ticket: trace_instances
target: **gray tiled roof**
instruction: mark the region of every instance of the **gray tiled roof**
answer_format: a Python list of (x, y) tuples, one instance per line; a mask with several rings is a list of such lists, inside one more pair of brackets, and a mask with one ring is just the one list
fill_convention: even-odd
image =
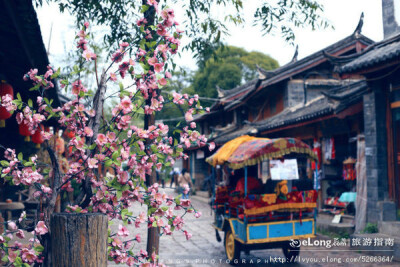
[[(308, 56), (297, 61), (291, 62), (274, 70), (273, 71), (274, 75), (262, 81), (259, 87), (247, 91), (247, 93), (237, 99), (239, 100), (243, 100), (247, 98), (251, 94), (257, 91), (277, 83), (293, 75), (303, 72), (309, 66), (313, 64), (317, 64), (322, 60), (327, 60), (325, 54), (326, 52), (332, 54), (336, 53), (341, 50), (357, 42), (360, 42), (366, 45), (369, 45), (373, 43), (373, 41), (367, 37), (361, 34), (359, 35), (353, 34), (331, 45)], [(234, 102), (224, 107), (225, 111), (236, 107), (239, 101)]]
[(390, 38), (382, 41), (371, 46), (367, 48), (365, 53), (361, 53), (360, 56), (348, 63), (339, 68), (339, 72), (344, 73), (353, 72), (365, 68), (371, 67), (377, 64), (382, 63), (386, 61), (391, 60), (396, 58), (399, 59), (400, 55), (400, 34)]
[(258, 122), (253, 123), (251, 126), (255, 127), (260, 132), (284, 126), (298, 123), (323, 116), (337, 113), (343, 110), (361, 100), (361, 98), (367, 89), (367, 85), (365, 81), (358, 81), (347, 85), (334, 88), (323, 95), (312, 100), (305, 105), (300, 105), (293, 107), (287, 108), (280, 113), (274, 116)]
[(224, 132), (219, 134), (213, 138), (208, 141), (214, 141), (217, 145), (221, 145), (240, 136), (244, 135), (248, 135), (255, 134), (254, 130), (256, 130), (255, 127), (251, 127), (251, 126), (246, 125), (239, 129), (236, 128), (230, 131)]
[(228, 131), (223, 132), (209, 140), (216, 142), (217, 145), (221, 145), (233, 139), (243, 135), (254, 135), (264, 131), (277, 128), (302, 122), (327, 115), (338, 113), (358, 102), (362, 99), (362, 95), (367, 91), (367, 83), (363, 80), (360, 81), (352, 81), (342, 86), (338, 86), (329, 90), (323, 95), (312, 100), (305, 105), (300, 105), (288, 108), (287, 108), (280, 113), (274, 116), (261, 121), (256, 122), (246, 125), (241, 128), (233, 128)]

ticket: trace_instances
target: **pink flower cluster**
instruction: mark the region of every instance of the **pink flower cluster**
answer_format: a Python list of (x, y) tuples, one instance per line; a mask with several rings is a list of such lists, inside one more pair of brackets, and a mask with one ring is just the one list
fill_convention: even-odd
[[(193, 115), (203, 109), (198, 103), (199, 97), (173, 93), (169, 100), (188, 109), (184, 117), (188, 124), (180, 133), (180, 141), (168, 136), (169, 128), (164, 124), (149, 125), (146, 130), (134, 124), (134, 119), (143, 114), (151, 114), (162, 111), (166, 99), (159, 93), (172, 77), (166, 68), (170, 56), (175, 53), (180, 45), (181, 31), (173, 29), (177, 25), (173, 10), (168, 8), (161, 11), (158, 25), (151, 25), (143, 18), (136, 23), (141, 27), (146, 50), (139, 48), (134, 54), (133, 59), (124, 59), (131, 46), (124, 41), (112, 55), (110, 68), (114, 63), (117, 70), (106, 74), (110, 81), (116, 81), (118, 74), (122, 79), (129, 73), (135, 88), (132, 92), (121, 90), (118, 103), (112, 108), (110, 120), (102, 119), (98, 132), (91, 122), (96, 113), (85, 101), (89, 96), (88, 90), (78, 76), (73, 74), (61, 82), (62, 86), (70, 86), (74, 99), (57, 108), (53, 108), (48, 100), (38, 96), (37, 102), (38, 112), (26, 105), (17, 104), (7, 96), (3, 97), (1, 105), (10, 110), (18, 110), (16, 122), (26, 124), (32, 132), (50, 116), (57, 119), (60, 126), (73, 134), (68, 139), (66, 150), (69, 168), (61, 175), (61, 187), (52, 189), (43, 184), (43, 170), (36, 164), (36, 156), (24, 161), (11, 148), (5, 151), (6, 162), (2, 161), (1, 173), (7, 181), (17, 185), (35, 186), (36, 190), (34, 197), (42, 199), (44, 203), (63, 191), (72, 192), (74, 184), (91, 186), (92, 193), (87, 194), (88, 206), (70, 204), (65, 211), (77, 213), (96, 212), (106, 213), (110, 220), (116, 219), (124, 221), (124, 225), (119, 225), (117, 233), (110, 233), (108, 257), (117, 263), (124, 263), (130, 266), (144, 264), (148, 266), (158, 266), (156, 255), (149, 256), (145, 251), (133, 252), (133, 242), (141, 242), (140, 234), (131, 238), (126, 225), (161, 227), (161, 234), (170, 235), (176, 230), (183, 233), (188, 240), (191, 236), (184, 228), (184, 215), (191, 213), (197, 218), (202, 215), (193, 208), (190, 200), (176, 199), (160, 191), (158, 183), (147, 187), (142, 183), (155, 171), (174, 164), (176, 159), (185, 158), (184, 148), (209, 145), (210, 150), (214, 148), (214, 143), (207, 144), (207, 139), (196, 130), (196, 124), (193, 120)], [(25, 247), (15, 244), (16, 249), (7, 251), (10, 264), (20, 255), (23, 263), (41, 262), (43, 259), (38, 252), (32, 252), (33, 246)], [(88, 49), (87, 32), (90, 23), (85, 23), (82, 29), (77, 35), (79, 39), (77, 46), (87, 62), (96, 59), (96, 55)], [(54, 73), (50, 67), (41, 77), (34, 68), (23, 77), (32, 80), (36, 86), (47, 88)], [(49, 217), (48, 213), (42, 213), (33, 233), (44, 238), (50, 230), (46, 224)], [(135, 202), (148, 206), (149, 213), (133, 214), (131, 207)], [(113, 175), (101, 177), (98, 170), (101, 165), (115, 170)], [(10, 231), (18, 237), (23, 239), (24, 233), (14, 225), (10, 223)], [(148, 0), (148, 4), (158, 10), (157, 0)], [(0, 242), (6, 242), (7, 235), (0, 235)], [(121, 168), (121, 163), (126, 163), (126, 169)], [(52, 134), (46, 134), (46, 139), (50, 138)], [(54, 175), (52, 169), (48, 176)]]
[(81, 50), (82, 52), (82, 57), (87, 61), (95, 60), (97, 57), (97, 55), (92, 51), (88, 48), (87, 43), (88, 43), (87, 39), (88, 35), (87, 32), (86, 32), (89, 26), (89, 22), (85, 22), (83, 28), (78, 32), (77, 36), (79, 39), (77, 43), (77, 48)]
[(9, 112), (15, 111), (17, 108), (17, 106), (13, 103), (12, 99), (13, 100), (12, 96), (8, 94), (5, 95), (1, 97), (0, 107), (3, 107)]
[(28, 73), (23, 76), (23, 80), (26, 81), (31, 80), (36, 87), (42, 87), (45, 89), (53, 88), (54, 86), (53, 82), (51, 80), (54, 73), (54, 69), (50, 66), (47, 66), (47, 70), (45, 74), (43, 75), (38, 75), (38, 69), (31, 69)]

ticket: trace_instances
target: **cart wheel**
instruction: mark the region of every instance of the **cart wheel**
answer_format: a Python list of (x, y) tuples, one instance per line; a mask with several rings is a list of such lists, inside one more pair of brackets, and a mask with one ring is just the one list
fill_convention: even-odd
[(295, 247), (290, 246), (290, 241), (287, 242), (286, 241), (282, 247), (282, 250), (287, 262), (291, 263), (295, 262), (297, 256), (299, 256), (300, 251), (300, 247)]
[(234, 236), (230, 229), (225, 232), (225, 237), (224, 241), (225, 247), (225, 252), (227, 257), (230, 262), (231, 265), (233, 265), (239, 262), (240, 260), (240, 244), (239, 242), (235, 240)]

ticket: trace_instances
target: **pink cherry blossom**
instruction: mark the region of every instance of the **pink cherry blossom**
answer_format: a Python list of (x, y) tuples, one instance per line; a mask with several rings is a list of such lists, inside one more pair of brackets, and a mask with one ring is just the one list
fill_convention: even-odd
[(97, 137), (96, 141), (97, 145), (102, 146), (107, 142), (107, 139), (105, 135), (100, 133), (100, 134), (97, 135)]
[(96, 58), (96, 54), (89, 50), (84, 50), (82, 54), (82, 57), (85, 58), (86, 61), (91, 61), (91, 60)]
[(17, 226), (16, 226), (15, 222), (11, 221), (9, 222), (8, 223), (8, 229), (12, 231), (17, 230)]
[(119, 230), (117, 234), (117, 235), (121, 237), (125, 237), (129, 236), (129, 232), (127, 228), (125, 226), (119, 225)]
[(25, 234), (24, 234), (23, 230), (19, 229), (16, 234), (17, 237), (21, 239), (24, 239), (25, 238)]
[(115, 73), (110, 73), (110, 79), (113, 81), (117, 81), (117, 77)]
[(154, 67), (155, 72), (161, 72), (163, 70), (164, 64), (165, 63), (156, 63), (155, 62)]
[(85, 127), (84, 130), (86, 136), (91, 137), (93, 136), (93, 130), (91, 128), (87, 127)]
[(97, 166), (98, 160), (94, 158), (89, 158), (88, 163), (89, 168), (97, 168)]
[(44, 221), (39, 221), (36, 226), (35, 231), (36, 234), (39, 235), (43, 235), (47, 233), (48, 233), (48, 229), (47, 226), (46, 226)]
[(215, 149), (215, 143), (214, 142), (210, 142), (209, 145), (209, 150), (212, 151)]
[(188, 123), (189, 122), (193, 120), (192, 112), (191, 111), (187, 111), (185, 114), (185, 119)]

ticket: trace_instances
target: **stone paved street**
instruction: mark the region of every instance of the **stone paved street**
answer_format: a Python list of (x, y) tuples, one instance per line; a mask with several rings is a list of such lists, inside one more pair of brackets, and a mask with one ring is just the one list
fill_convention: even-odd
[[(189, 231), (193, 235), (191, 239), (187, 241), (183, 233), (176, 232), (171, 236), (162, 236), (160, 243), (160, 257), (167, 266), (230, 266), (226, 261), (223, 243), (216, 242), (215, 232), (211, 225), (214, 216), (210, 214), (210, 209), (206, 199), (195, 196), (191, 198), (194, 206), (202, 212), (202, 217), (196, 219), (191, 213), (184, 217), (186, 222), (185, 229)], [(293, 264), (285, 264), (279, 263), (279, 258), (283, 257), (282, 249), (275, 249), (251, 251), (249, 255), (241, 254), (241, 260), (247, 264), (239, 264), (239, 266), (316, 266), (332, 267), (341, 266), (400, 266), (400, 262), (388, 263), (371, 263), (372, 258), (368, 255), (350, 251), (337, 251), (348, 249), (341, 247), (328, 250), (322, 247), (303, 247), (300, 256), (301, 262)], [(146, 229), (135, 229), (134, 226), (129, 228), (133, 236), (140, 232), (147, 233)], [(146, 245), (146, 236), (142, 234), (142, 241), (137, 248), (145, 249)], [(353, 259), (371, 262), (355, 263), (346, 263), (345, 260)], [(166, 188), (165, 192), (169, 194), (173, 193), (172, 189)], [(115, 224), (112, 229), (117, 229), (119, 224)], [(110, 266), (122, 266), (116, 265), (110, 262)], [(223, 232), (220, 233), (223, 240)], [(317, 237), (323, 240), (324, 237)], [(361, 256), (368, 256), (363, 258)]]

